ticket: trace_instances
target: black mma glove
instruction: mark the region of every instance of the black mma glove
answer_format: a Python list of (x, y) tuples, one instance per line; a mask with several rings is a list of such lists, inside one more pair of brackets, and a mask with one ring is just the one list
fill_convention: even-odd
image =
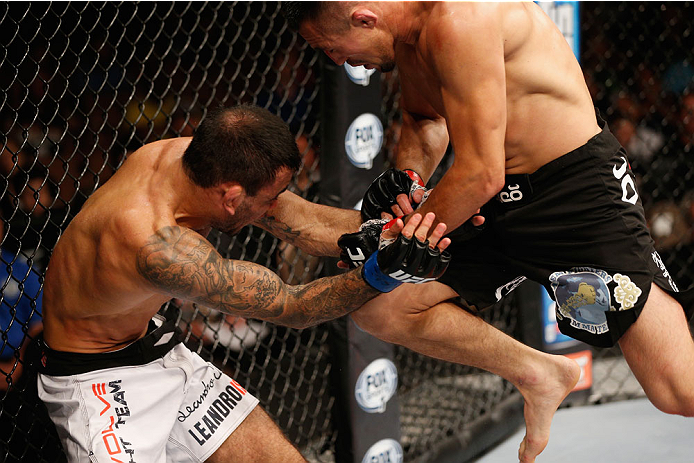
[(399, 194), (407, 194), (414, 209), (419, 206), (412, 201), (412, 193), (418, 189), (425, 189), (424, 183), (420, 175), (409, 169), (402, 171), (394, 168), (390, 168), (378, 176), (369, 187), (363, 199), (361, 211), (362, 219), (365, 222), (372, 219), (380, 219), (382, 212), (392, 213), (391, 206), (398, 204), (396, 199)]
[(450, 255), (447, 251), (441, 252), (437, 249), (430, 249), (428, 241), (422, 242), (415, 237), (410, 239), (400, 235), (393, 243), (376, 252), (369, 257), (362, 268), (362, 276), (367, 283), (379, 291), (388, 293), (403, 283), (412, 283), (419, 284), (437, 279), (444, 273), (450, 261)]
[[(359, 231), (354, 233), (344, 234), (338, 240), (338, 245), (341, 249), (340, 257), (341, 261), (345, 262), (351, 268), (355, 268), (361, 265), (375, 252), (382, 246), (379, 246), (383, 230), (389, 228), (392, 222), (385, 219), (375, 219), (364, 222), (360, 227)], [(395, 240), (384, 240), (384, 246)]]
[[(416, 172), (408, 169), (402, 171), (392, 168), (384, 172), (372, 182), (363, 199), (361, 212), (362, 220), (379, 219), (381, 212), (392, 213), (391, 207), (397, 203), (396, 199), (399, 194), (407, 194), (415, 211), (427, 200), (431, 190), (426, 190), (423, 180)], [(447, 234), (464, 241), (478, 235), (485, 227), (486, 223), (479, 226), (473, 225), (472, 220), (469, 219), (457, 229)], [(425, 189), (425, 192), (420, 203), (413, 202), (412, 195), (418, 189)], [(349, 264), (348, 260), (342, 259)], [(483, 214), (473, 214), (477, 215), (487, 215)]]

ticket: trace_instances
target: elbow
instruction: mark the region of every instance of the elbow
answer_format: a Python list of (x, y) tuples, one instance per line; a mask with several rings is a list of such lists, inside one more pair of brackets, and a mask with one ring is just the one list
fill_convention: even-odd
[(478, 169), (476, 173), (470, 176), (470, 179), (475, 186), (475, 190), (484, 202), (486, 202), (491, 199), (501, 191), (505, 183), (505, 169), (493, 169), (485, 166)]
[(316, 320), (315, 318), (302, 313), (298, 313), (294, 314), (285, 314), (285, 315), (268, 321), (275, 324), (284, 326), (289, 328), (302, 330), (313, 326), (318, 324), (320, 320)]
[(504, 168), (500, 170), (496, 170), (489, 172), (485, 180), (484, 190), (487, 197), (489, 199), (493, 198), (496, 195), (502, 190), (505, 184), (505, 173)]

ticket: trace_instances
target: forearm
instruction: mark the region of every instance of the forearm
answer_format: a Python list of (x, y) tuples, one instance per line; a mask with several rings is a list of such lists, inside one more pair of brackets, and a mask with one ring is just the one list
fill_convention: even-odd
[(276, 275), (267, 269), (249, 263), (233, 262), (234, 273), (246, 275), (242, 280), (238, 279), (225, 287), (213, 288), (206, 294), (201, 294), (192, 301), (215, 310), (242, 317), (263, 320), (279, 325), (302, 329), (344, 316), (361, 307), (364, 303), (381, 293), (367, 284), (361, 275), (361, 269), (355, 269), (340, 275), (318, 279), (304, 285), (291, 286), (286, 284)]
[(294, 194), (285, 192), (281, 195), (279, 206), (271, 210), (256, 223), (260, 226), (282, 240), (298, 247), (307, 253), (318, 256), (339, 256), (340, 250), (336, 243), (340, 236), (357, 230), (361, 222), (359, 212), (354, 210), (336, 208), (312, 203)]
[(471, 217), (498, 192), (495, 182), (485, 175), (461, 177), (450, 171), (440, 180), (438, 185), (431, 191), (426, 202), (420, 206), (417, 212), (423, 214), (433, 211), (436, 215), (436, 223), (442, 222), (447, 225), (447, 234), (459, 227)]
[(443, 118), (428, 118), (403, 111), (403, 124), (395, 163), (395, 167), (401, 170), (410, 169), (416, 172), (427, 182), (434, 172), (445, 153), (449, 142), (447, 127)]
[(285, 296), (283, 305), (283, 313), (278, 317), (270, 321), (295, 328), (305, 328), (344, 316), (358, 309), (364, 304), (381, 293), (365, 282), (361, 274), (361, 269), (355, 269), (337, 276), (322, 278), (305, 285), (295, 286), (286, 286)]
[(303, 328), (348, 314), (380, 293), (366, 282), (358, 269), (336, 276), (317, 280), (303, 286), (288, 286), (275, 273), (264, 267), (250, 262), (225, 259), (203, 238), (196, 233), (181, 227), (164, 227), (156, 232), (137, 253), (137, 272), (159, 292), (237, 316), (266, 320), (275, 323), (297, 328)]

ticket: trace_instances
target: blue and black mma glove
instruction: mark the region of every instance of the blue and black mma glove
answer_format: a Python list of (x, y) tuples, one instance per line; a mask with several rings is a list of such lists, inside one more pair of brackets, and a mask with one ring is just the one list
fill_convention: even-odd
[(369, 257), (380, 248), (394, 241), (394, 239), (390, 240), (381, 239), (382, 232), (392, 226), (396, 219), (389, 221), (386, 219), (373, 219), (365, 222), (361, 225), (358, 232), (345, 234), (338, 239), (338, 245), (341, 250), (340, 259), (352, 269), (364, 264)]
[(420, 175), (414, 171), (407, 169), (403, 171), (394, 168), (390, 168), (378, 176), (371, 184), (367, 190), (362, 202), (361, 215), (364, 222), (374, 219), (380, 219), (382, 211), (392, 214), (391, 207), (397, 204), (397, 196), (401, 194), (407, 194), (414, 210), (419, 205), (413, 202), (412, 195), (417, 189), (425, 189), (425, 185)]
[(400, 234), (394, 242), (377, 251), (370, 256), (362, 267), (362, 275), (365, 281), (380, 292), (389, 292), (404, 283), (420, 284), (437, 279), (444, 273), (450, 261), (450, 256), (448, 252), (430, 248), (428, 241), (421, 242), (415, 237), (409, 239)]

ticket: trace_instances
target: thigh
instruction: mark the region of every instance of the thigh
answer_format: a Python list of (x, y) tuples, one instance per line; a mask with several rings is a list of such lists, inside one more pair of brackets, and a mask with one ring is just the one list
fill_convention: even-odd
[[(494, 224), (489, 224), (486, 230), (473, 239), (461, 239), (453, 235), (451, 244), (447, 249), (451, 254), (452, 258), (448, 268), (438, 282), (447, 286), (452, 289), (465, 305), (475, 310), (484, 309), (499, 301), (524, 281), (525, 277), (514, 263), (505, 253), (495, 232)], [(450, 298), (434, 300), (432, 305)]]
[(668, 377), (682, 368), (689, 371), (694, 363), (694, 342), (683, 310), (679, 303), (654, 284), (641, 314), (634, 324), (628, 329), (619, 342), (624, 356), (637, 378), (646, 390), (651, 381)]
[(289, 463), (306, 461), (295, 447), (288, 441), (279, 428), (262, 408), (258, 406), (249, 414), (243, 422), (224, 442), (207, 461), (211, 463), (236, 461), (243, 462), (271, 462), (280, 461)]
[(360, 309), (352, 312), (351, 316), (355, 323), (363, 330), (388, 342), (396, 342), (399, 336), (410, 328), (409, 323), (418, 315), (444, 301), (457, 297), (457, 293), (450, 287), (438, 282), (429, 282), (422, 284), (404, 284), (389, 293), (382, 294), (363, 305)]

